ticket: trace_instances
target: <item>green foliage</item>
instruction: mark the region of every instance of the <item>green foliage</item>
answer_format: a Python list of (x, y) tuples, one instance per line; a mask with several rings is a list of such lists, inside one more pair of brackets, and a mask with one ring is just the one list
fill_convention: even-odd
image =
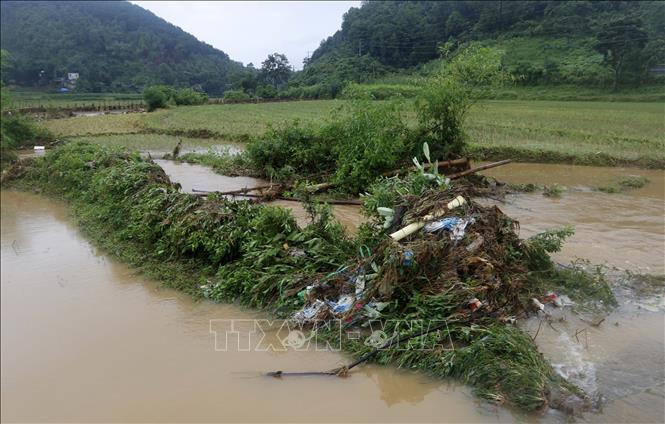
[(334, 157), (336, 161), (333, 182), (351, 192), (356, 193), (360, 192), (380, 174), (396, 168), (413, 149), (409, 141), (409, 135), (401, 113), (401, 109), (398, 103), (379, 104), (363, 101), (356, 101), (345, 105), (338, 113), (337, 117), (322, 129), (324, 139), (332, 141)]
[(549, 256), (550, 253), (559, 252), (563, 245), (564, 240), (574, 234), (574, 229), (571, 227), (565, 227), (560, 229), (552, 229), (536, 235), (528, 239), (524, 242), (525, 250), (528, 259), (529, 269), (537, 271), (541, 270), (545, 270), (553, 268), (553, 264)]
[(161, 85), (147, 87), (143, 92), (143, 97), (149, 111), (153, 111), (160, 108), (167, 108), (170, 104), (181, 105), (199, 105), (208, 103), (208, 97), (205, 93), (201, 93), (189, 88), (176, 89), (172, 87)]
[(176, 89), (173, 99), (174, 99), (176, 105), (200, 105), (208, 103), (208, 96), (204, 93), (199, 92), (189, 88)]
[(291, 86), (283, 90), (278, 93), (279, 98), (286, 99), (313, 99), (311, 100), (320, 99), (332, 99), (337, 97), (341, 90), (341, 84), (334, 82), (330, 83), (321, 83), (308, 86)]
[(334, 146), (322, 137), (318, 129), (312, 125), (302, 125), (297, 119), (289, 123), (285, 123), (268, 129), (264, 135), (252, 141), (247, 147), (246, 153), (250, 161), (256, 168), (265, 170), (266, 174), (283, 173), (287, 170), (303, 175), (315, 174), (321, 171), (331, 170), (335, 163), (331, 161)]
[(80, 74), (75, 90), (90, 92), (137, 92), (150, 85), (162, 84), (180, 87), (199, 87), (207, 93), (222, 93), (230, 83), (234, 74), (241, 72), (242, 65), (229, 59), (225, 53), (199, 41), (193, 36), (136, 5), (126, 2), (1, 2), (1, 48), (10, 52), (15, 60), (5, 76), (19, 85), (57, 88), (52, 79), (65, 77), (67, 72), (76, 72)]
[(620, 186), (626, 189), (636, 189), (641, 188), (647, 185), (651, 181), (646, 177), (638, 175), (631, 175), (625, 177), (619, 178), (618, 183)]
[(259, 74), (260, 79), (269, 85), (276, 89), (286, 84), (290, 77), (293, 71), (289, 63), (288, 58), (283, 54), (276, 53), (272, 54), (269, 54), (265, 61), (263, 61)]
[(423, 89), (416, 103), (421, 136), (431, 147), (435, 158), (446, 158), (462, 154), (465, 147), (464, 121), (471, 106), (479, 99), (485, 96), (490, 87), (502, 84), (506, 77), (502, 70), (501, 63), (503, 52), (491, 48), (476, 46), (470, 46), (462, 51), (442, 66), (440, 70), (423, 81)]
[(13, 161), (17, 158), (15, 150), (21, 148), (31, 147), (35, 145), (43, 145), (51, 142), (55, 140), (54, 136), (46, 129), (35, 122), (33, 118), (27, 115), (19, 114), (11, 114), (2, 116), (0, 123), (0, 151), (1, 161), (3, 165)]
[(236, 101), (249, 100), (250, 98), (249, 94), (241, 90), (228, 90), (224, 92), (224, 100), (232, 101)]
[(260, 98), (271, 99), (275, 98), (278, 96), (278, 92), (276, 88), (274, 86), (270, 85), (262, 85), (257, 87), (256, 92), (256, 96)]
[(544, 186), (543, 191), (543, 195), (548, 197), (557, 198), (561, 197), (562, 193), (565, 191), (565, 187), (561, 186), (557, 184), (551, 184), (553, 185), (548, 185)]
[(408, 132), (400, 113), (398, 105), (390, 103), (374, 103), (366, 101), (359, 101), (345, 104), (334, 112), (332, 119), (320, 126), (304, 125), (297, 121), (269, 128), (264, 135), (253, 140), (247, 147), (247, 156), (256, 169), (262, 170), (272, 177), (287, 178), (297, 175), (315, 179), (323, 174), (332, 174), (332, 181), (344, 190), (354, 193), (360, 192), (382, 172), (393, 169), (399, 164), (412, 149), (408, 141)]
[(559, 267), (537, 278), (543, 286), (551, 290), (568, 296), (574, 301), (578, 303), (577, 309), (584, 310), (595, 310), (602, 312), (619, 305), (604, 274), (601, 266), (592, 267), (592, 271), (588, 271), (589, 264), (579, 260), (569, 266), (563, 267)]
[(174, 91), (172, 88), (165, 86), (151, 86), (146, 88), (143, 92), (143, 97), (145, 102), (147, 106), (148, 112), (153, 111), (159, 108), (166, 108), (170, 100), (174, 95)]
[(537, 350), (529, 337), (516, 328), (502, 325), (495, 325), (488, 328), (470, 328), (470, 334), (474, 340), (469, 346), (462, 347), (451, 354), (451, 363), (448, 374), (459, 378), (466, 383), (475, 386), (477, 394), (491, 401), (501, 403), (507, 401), (526, 411), (536, 410), (547, 403), (547, 391), (550, 381), (557, 378), (550, 365)]
[(639, 68), (642, 60), (642, 51), (648, 42), (648, 36), (643, 27), (642, 21), (638, 19), (624, 17), (619, 19), (613, 20), (604, 24), (601, 30), (597, 35), (597, 40), (596, 49), (603, 54), (607, 63), (614, 71), (614, 91), (617, 91), (620, 78), (623, 70), (627, 64), (632, 65)]
[(628, 176), (620, 177), (615, 180), (612, 185), (602, 186), (597, 189), (602, 192), (611, 193), (618, 193), (641, 188), (649, 184), (650, 180), (644, 176), (638, 175), (630, 175)]
[[(438, 46), (451, 41), (452, 47), (472, 41), (484, 43), (506, 51), (505, 63), (509, 71), (523, 84), (570, 84), (603, 86), (613, 81), (613, 72), (600, 54), (594, 50), (594, 42), (599, 31), (610, 22), (641, 20), (644, 24), (639, 27), (646, 33), (647, 44), (639, 54), (632, 54), (625, 57), (626, 72), (622, 79), (635, 83), (655, 80), (648, 73), (650, 67), (665, 60), (665, 29), (661, 23), (665, 18), (665, 7), (661, 1), (619, 2), (609, 1), (579, 2), (570, 1), (557, 2), (543, 0), (504, 2), (491, 1), (419, 2), (365, 2), (358, 8), (351, 9), (344, 17), (341, 30), (324, 40), (305, 65), (302, 75), (297, 75), (294, 79), (317, 79), (310, 84), (334, 77), (340, 82), (363, 82), (380, 77), (391, 71), (401, 70), (418, 72), (438, 56)], [(362, 66), (361, 60), (365, 63), (376, 63), (372, 67)], [(336, 69), (335, 63), (347, 71), (343, 73)]]

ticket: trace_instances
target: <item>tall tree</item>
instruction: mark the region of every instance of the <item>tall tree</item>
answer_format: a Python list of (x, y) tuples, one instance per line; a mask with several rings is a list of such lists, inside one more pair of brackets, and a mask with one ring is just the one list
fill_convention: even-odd
[(643, 29), (641, 20), (628, 18), (624, 18), (615, 20), (605, 24), (597, 35), (597, 42), (595, 48), (604, 55), (606, 61), (614, 72), (614, 77), (613, 90), (617, 92), (622, 72), (626, 65), (626, 60), (629, 56), (638, 60), (642, 57), (641, 53), (648, 41), (647, 32)]
[(268, 55), (266, 60), (262, 62), (260, 73), (262, 80), (266, 83), (276, 88), (282, 86), (287, 83), (293, 71), (293, 70), (289, 63), (288, 58), (283, 54), (276, 53)]

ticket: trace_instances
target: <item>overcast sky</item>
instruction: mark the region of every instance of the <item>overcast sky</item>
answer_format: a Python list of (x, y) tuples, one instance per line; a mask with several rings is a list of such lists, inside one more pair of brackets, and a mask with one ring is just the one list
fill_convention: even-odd
[(360, 1), (302, 1), (214, 2), (131, 1), (150, 11), (203, 41), (225, 52), (234, 60), (242, 62), (246, 65), (251, 62), (258, 68), (268, 54), (277, 52), (286, 54), (291, 64), (297, 69), (301, 69), (303, 59), (317, 48), (321, 41), (340, 29), (343, 15), (350, 7), (360, 7)]

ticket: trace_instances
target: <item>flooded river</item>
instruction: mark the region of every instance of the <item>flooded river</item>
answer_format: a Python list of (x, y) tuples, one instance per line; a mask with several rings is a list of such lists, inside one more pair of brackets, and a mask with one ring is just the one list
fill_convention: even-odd
[[(661, 170), (645, 170), (641, 169), (517, 163), (485, 171), (485, 175), (492, 176), (503, 182), (510, 183), (558, 184), (568, 189), (558, 199), (546, 197), (539, 193), (528, 193), (508, 195), (505, 203), (499, 205), (505, 213), (520, 221), (522, 237), (527, 237), (550, 228), (572, 225), (575, 229), (575, 235), (568, 239), (563, 250), (555, 257), (563, 262), (578, 257), (588, 259), (593, 263), (610, 265), (638, 272), (664, 274), (665, 267), (665, 172)], [(645, 187), (623, 193), (609, 194), (590, 190), (612, 183), (616, 178), (631, 175), (646, 176), (650, 181)]]
[(480, 403), (466, 387), (433, 380), (417, 374), (376, 366), (364, 366), (345, 379), (334, 377), (307, 377), (281, 380), (262, 376), (263, 372), (277, 370), (325, 370), (347, 363), (350, 358), (334, 352), (258, 352), (216, 351), (210, 320), (265, 318), (235, 306), (192, 301), (188, 296), (161, 287), (95, 250), (78, 231), (64, 205), (33, 194), (3, 191), (1, 215), (1, 347), (2, 421), (106, 422), (111, 421), (145, 422), (164, 421), (327, 422), (338, 421), (403, 422), (510, 422), (515, 418), (508, 410)]
[[(262, 372), (274, 370), (327, 370), (350, 360), (340, 353), (307, 351), (267, 352), (216, 351), (210, 320), (265, 318), (257, 313), (234, 306), (199, 302), (134, 274), (131, 270), (95, 250), (77, 230), (64, 205), (32, 194), (3, 190), (1, 225), (2, 421), (257, 421), (490, 422), (563, 422), (565, 417), (551, 411), (539, 416), (525, 416), (478, 401), (469, 388), (390, 368), (365, 365), (348, 378), (312, 377), (280, 380), (261, 376)], [(605, 178), (623, 170), (515, 164), (487, 173), (509, 182), (557, 183), (578, 189), (554, 200), (538, 194), (511, 195), (501, 209), (521, 222), (523, 236), (555, 226), (575, 225), (577, 233), (558, 259), (589, 258), (594, 262), (663, 272), (663, 171), (628, 170), (651, 178), (651, 185), (627, 194), (596, 193), (584, 188), (608, 183)], [(602, 410), (579, 418), (588, 422), (663, 422), (665, 418), (665, 327), (662, 295), (650, 300), (650, 311), (628, 297), (621, 298), (621, 306), (596, 328), (570, 314), (552, 327), (543, 324), (535, 341), (559, 370), (601, 400)], [(169, 175), (186, 190), (232, 190), (264, 182), (255, 179), (222, 177), (203, 167), (159, 161)], [(340, 207), (334, 212), (350, 228), (362, 221), (355, 207)], [(523, 328), (535, 336), (539, 321), (522, 322)], [(301, 221), (306, 217), (296, 210)]]

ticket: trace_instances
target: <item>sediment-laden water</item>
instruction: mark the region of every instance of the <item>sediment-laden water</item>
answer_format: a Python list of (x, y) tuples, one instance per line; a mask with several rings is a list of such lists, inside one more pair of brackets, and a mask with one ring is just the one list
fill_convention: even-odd
[[(466, 387), (391, 368), (364, 366), (348, 378), (312, 377), (280, 380), (261, 376), (262, 372), (276, 370), (326, 370), (350, 360), (340, 353), (312, 351), (262, 352), (216, 351), (210, 320), (266, 318), (258, 313), (233, 306), (192, 301), (188, 296), (163, 288), (95, 250), (76, 229), (66, 206), (33, 194), (2, 191), (2, 421), (244, 421), (507, 422), (515, 419), (556, 423), (565, 419), (558, 411), (527, 417), (478, 401)], [(507, 182), (556, 183), (575, 188), (556, 200), (538, 193), (510, 195), (499, 207), (520, 221), (523, 237), (555, 226), (574, 225), (577, 232), (557, 258), (564, 262), (579, 257), (634, 270), (663, 273), (663, 172), (552, 165), (513, 164), (487, 173)], [(598, 400), (601, 411), (583, 415), (582, 422), (663, 422), (665, 418), (665, 303), (661, 292), (642, 298), (628, 291), (619, 294), (620, 306), (598, 326), (590, 325), (590, 319), (567, 312), (551, 326), (534, 318), (520, 325), (535, 338), (540, 348), (562, 374), (581, 385)], [(231, 190), (266, 183), (256, 179), (223, 177), (204, 167), (159, 161), (173, 181), (181, 183), (183, 190)], [(623, 194), (605, 194), (588, 190), (623, 172), (647, 176), (652, 181), (647, 187)], [(356, 206), (335, 206), (335, 215), (351, 230), (363, 221)], [(302, 224), (307, 218), (297, 203), (280, 202), (290, 208)]]

